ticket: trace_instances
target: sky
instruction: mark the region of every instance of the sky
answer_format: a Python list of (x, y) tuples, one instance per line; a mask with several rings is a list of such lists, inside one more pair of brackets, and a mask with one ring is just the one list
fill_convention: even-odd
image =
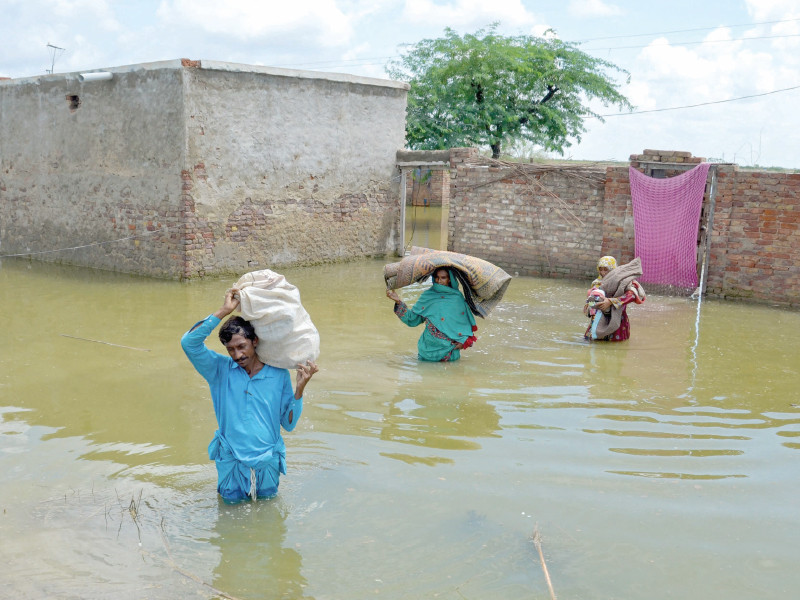
[[(587, 119), (587, 131), (564, 150), (563, 158), (582, 160), (625, 160), (645, 149), (680, 150), (715, 161), (734, 162), (740, 165), (800, 169), (800, 0), (669, 0), (660, 2), (613, 0), (97, 0), (0, 0), (0, 77), (21, 78), (53, 72), (64, 73), (181, 58), (213, 60), (386, 78), (385, 65), (419, 40), (441, 37), (448, 26), (463, 35), (499, 22), (498, 33), (510, 35), (540, 35), (551, 28), (560, 39), (577, 43), (584, 52), (611, 62), (629, 72), (630, 82), (619, 76), (620, 90), (636, 108), (631, 113), (600, 105), (592, 107), (605, 120)], [(518, 153), (529, 153), (537, 149), (520, 147)]]

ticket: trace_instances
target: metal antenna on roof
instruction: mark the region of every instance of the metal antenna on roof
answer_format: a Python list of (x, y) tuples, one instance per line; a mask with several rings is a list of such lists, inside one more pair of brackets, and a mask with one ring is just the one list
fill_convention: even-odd
[(50, 49), (51, 59), (51, 68), (45, 71), (51, 75), (54, 71), (54, 67), (55, 61), (58, 56), (66, 50), (49, 43), (45, 46)]

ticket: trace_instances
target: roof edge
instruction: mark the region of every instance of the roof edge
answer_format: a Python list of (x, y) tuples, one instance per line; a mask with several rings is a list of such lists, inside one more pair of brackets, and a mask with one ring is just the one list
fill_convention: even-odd
[(251, 65), (210, 60), (201, 60), (198, 68), (209, 70), (256, 73), (283, 77), (315, 79), (321, 79), (339, 82), (386, 87), (405, 90), (410, 90), (410, 85), (405, 82), (340, 73), (303, 70), (257, 65)]
[(4, 79), (0, 78), (0, 85), (5, 85), (23, 83), (34, 83), (44, 81), (59, 81), (65, 79), (76, 79), (80, 74), (97, 72), (123, 73), (144, 70), (173, 69), (193, 68), (205, 70), (246, 73), (254, 73), (282, 77), (301, 79), (318, 79), (346, 83), (392, 88), (406, 91), (410, 89), (410, 85), (405, 82), (339, 73), (324, 72), (282, 68), (259, 65), (251, 65), (211, 60), (194, 60), (184, 58), (103, 68), (94, 68), (71, 72), (47, 74), (18, 78)]

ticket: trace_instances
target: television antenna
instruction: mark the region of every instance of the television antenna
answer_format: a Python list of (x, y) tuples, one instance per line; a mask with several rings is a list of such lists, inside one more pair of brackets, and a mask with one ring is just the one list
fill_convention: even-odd
[(48, 48), (51, 55), (51, 68), (45, 71), (51, 75), (54, 71), (54, 65), (57, 57), (61, 55), (66, 49), (48, 43), (46, 46)]

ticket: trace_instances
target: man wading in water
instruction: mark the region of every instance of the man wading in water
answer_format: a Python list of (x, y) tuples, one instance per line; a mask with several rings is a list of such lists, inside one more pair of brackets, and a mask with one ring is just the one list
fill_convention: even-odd
[(250, 322), (238, 316), (229, 318), (219, 330), (219, 337), (228, 352), (228, 357), (208, 349), (203, 342), (216, 326), (240, 306), (235, 294), (239, 291), (235, 288), (227, 291), (222, 307), (192, 327), (181, 339), (182, 348), (195, 368), (209, 384), (218, 428), (208, 448), (210, 459), (215, 460), (218, 474), (218, 491), (224, 500), (231, 502), (274, 496), (278, 490), (280, 473), (285, 474), (285, 447), (280, 430), (281, 425), (287, 432), (293, 430), (302, 413), (304, 388), (318, 368), (314, 362), (297, 366), (296, 388), (293, 393), (289, 371), (264, 364), (255, 352), (259, 341)]

